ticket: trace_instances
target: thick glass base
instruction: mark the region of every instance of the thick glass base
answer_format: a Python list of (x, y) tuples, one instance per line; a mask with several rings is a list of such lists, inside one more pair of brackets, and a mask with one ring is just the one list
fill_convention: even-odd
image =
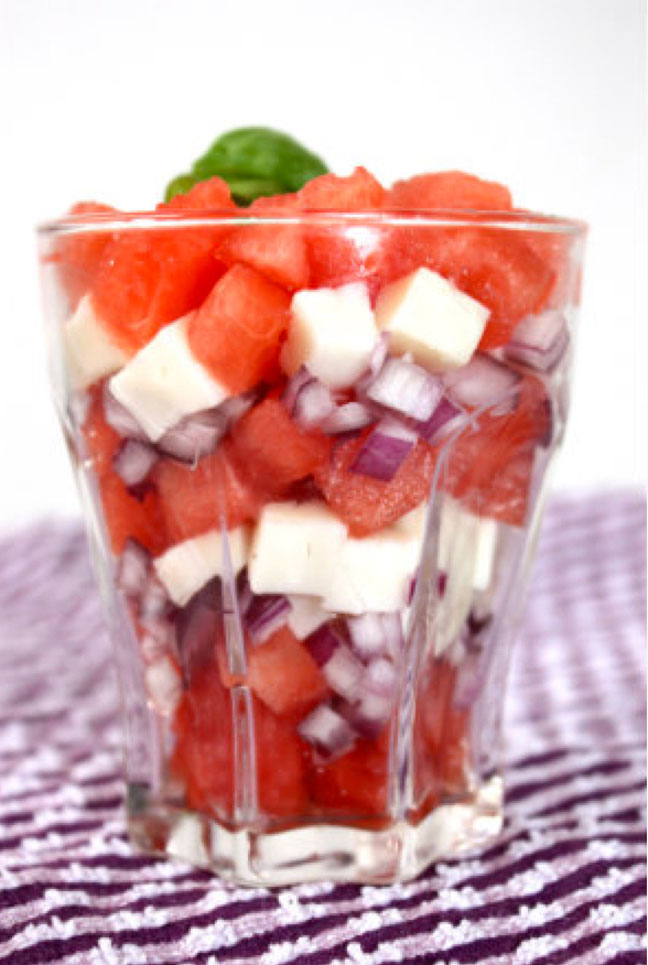
[(502, 780), (497, 774), (481, 785), (468, 801), (439, 805), (415, 826), (402, 821), (377, 831), (343, 825), (319, 823), (270, 833), (244, 830), (231, 831), (204, 815), (157, 802), (142, 785), (130, 785), (128, 796), (128, 822), (131, 841), (141, 850), (149, 853), (179, 858), (213, 871), (223, 878), (240, 884), (271, 887), (318, 880), (334, 880), (376, 884), (386, 884), (415, 878), (435, 861), (459, 856), (488, 844), (499, 834), (502, 823)]

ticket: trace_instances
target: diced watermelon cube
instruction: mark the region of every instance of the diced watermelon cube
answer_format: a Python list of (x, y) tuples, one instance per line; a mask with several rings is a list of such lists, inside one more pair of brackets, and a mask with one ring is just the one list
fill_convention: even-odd
[(333, 511), (346, 523), (352, 536), (361, 537), (377, 531), (395, 521), (421, 503), (429, 494), (435, 467), (435, 454), (423, 441), (419, 441), (399, 468), (391, 481), (386, 482), (348, 470), (370, 431), (366, 430), (362, 435), (337, 446), (334, 450), (330, 461), (320, 465), (315, 474), (315, 480)]
[(391, 188), (387, 201), (387, 206), (421, 210), (462, 209), (501, 211), (511, 209), (512, 201), (509, 189), (498, 183), (485, 181), (473, 175), (457, 171), (448, 171), (420, 175), (396, 182)]
[(197, 312), (191, 317), (188, 327), (188, 340), (195, 357), (223, 384), (234, 394), (242, 393), (263, 380), (278, 362), (281, 341), (289, 322), (290, 297), (286, 291), (245, 265), (235, 264), (217, 283)]
[[(232, 711), (229, 693), (221, 682), (217, 668), (213, 664), (196, 675), (189, 690), (185, 694), (176, 714), (175, 725), (177, 740), (172, 762), (173, 770), (185, 780), (188, 806), (224, 820), (232, 819), (234, 790), (234, 759), (232, 733)], [(309, 806), (306, 779), (307, 748), (296, 733), (294, 725), (277, 717), (259, 701), (254, 699), (254, 712), (259, 806), (262, 816), (279, 817), (300, 817)]]
[(157, 493), (152, 489), (148, 489), (141, 500), (130, 494), (120, 477), (109, 471), (99, 478), (99, 489), (104, 516), (113, 552), (118, 555), (122, 553), (128, 540), (133, 538), (155, 556), (167, 549), (166, 531)]
[[(92, 288), (101, 263), (102, 256), (111, 237), (110, 231), (96, 231), (61, 236), (56, 242), (53, 260), (58, 264), (58, 276), (73, 310), (82, 296)], [(118, 213), (113, 207), (94, 202), (81, 202), (74, 205), (69, 211), (69, 215), (83, 215), (101, 213)]]
[(300, 427), (291, 419), (282, 403), (277, 398), (269, 397), (252, 409), (237, 423), (232, 432), (233, 449), (239, 465), (255, 486), (275, 495), (283, 494), (291, 485), (315, 472), (318, 468), (327, 465), (332, 442), (318, 430), (308, 430)]
[(166, 529), (171, 543), (181, 542), (199, 535), (221, 525), (221, 513), (230, 529), (254, 519), (266, 498), (265, 494), (252, 486), (245, 475), (238, 469), (232, 457), (232, 448), (229, 440), (225, 440), (215, 452), (204, 457), (194, 466), (182, 463), (170, 458), (160, 459), (154, 469), (152, 477), (158, 491)]
[[(307, 245), (310, 268), (310, 287), (337, 287), (352, 281), (365, 280), (373, 292), (377, 287), (386, 245), (386, 230), (382, 228), (372, 229), (366, 226), (349, 224), (345, 227), (310, 226), (307, 230)], [(349, 177), (341, 177), (331, 174), (324, 175), (307, 182), (298, 194), (302, 208), (312, 211), (337, 211), (341, 212), (372, 211), (383, 207), (387, 193), (380, 183), (364, 168), (358, 166)]]
[(445, 662), (435, 661), (423, 674), (418, 692), (415, 729), (415, 783), (418, 799), (460, 793), (466, 790), (467, 769), (469, 762), (469, 711), (452, 707), (452, 697), (456, 679), (456, 668)]
[[(309, 268), (303, 226), (298, 224), (291, 225), (251, 224), (233, 230), (219, 248), (218, 257), (228, 265), (240, 262), (254, 269), (272, 281), (290, 290), (296, 290), (309, 287)], [(268, 216), (274, 213), (279, 216), (299, 212), (299, 198), (295, 194), (259, 198), (249, 207), (250, 214), (257, 213)]]
[(326, 812), (331, 811), (357, 818), (384, 815), (387, 805), (387, 785), (389, 754), (390, 728), (386, 728), (377, 740), (359, 740), (352, 750), (327, 765), (316, 765), (311, 772), (311, 795), (314, 805)]
[(400, 228), (391, 231), (390, 250), (385, 262), (384, 275), (386, 279), (399, 278), (422, 266), (438, 272), (455, 283), (457, 287), (485, 305), (491, 312), (479, 346), (483, 351), (507, 344), (515, 327), (525, 316), (539, 311), (546, 303), (554, 283), (554, 273), (530, 248), (523, 237), (502, 229), (474, 227), (440, 227), (424, 226)]
[(523, 526), (526, 520), (535, 448), (545, 442), (551, 430), (551, 408), (545, 388), (541, 380), (526, 375), (521, 382), (519, 402), (513, 411), (504, 415), (482, 414), (475, 428), (468, 427), (452, 444), (445, 473), (440, 485), (462, 501), (464, 506), (476, 514), (489, 517), (513, 526)]
[(113, 459), (123, 440), (112, 426), (106, 421), (103, 404), (103, 392), (102, 385), (94, 385), (89, 390), (90, 402), (82, 429), (82, 435), (87, 453), (92, 461), (92, 467), (97, 474), (102, 475), (111, 469)]
[(317, 665), (304, 645), (292, 632), (288, 626), (279, 628), (264, 644), (251, 648), (248, 660), (248, 683), (259, 699), (277, 715), (284, 716), (297, 713), (303, 716), (328, 695), (327, 683)]
[[(214, 252), (228, 229), (218, 226), (184, 228), (177, 226), (172, 230), (133, 230), (115, 234), (104, 250), (92, 290), (95, 309), (117, 343), (128, 350), (135, 350), (145, 345), (162, 326), (184, 315), (201, 304), (226, 268), (214, 258)], [(198, 185), (185, 195), (176, 197), (168, 204), (158, 204), (157, 212), (190, 211), (234, 207), (226, 184), (217, 178)]]

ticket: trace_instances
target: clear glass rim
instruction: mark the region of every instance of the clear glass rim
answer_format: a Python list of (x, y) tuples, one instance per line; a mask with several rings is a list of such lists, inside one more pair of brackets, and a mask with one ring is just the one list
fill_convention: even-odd
[(459, 227), (494, 228), (513, 231), (547, 233), (568, 236), (584, 235), (589, 230), (585, 221), (523, 210), (507, 211), (393, 209), (350, 212), (302, 210), (288, 213), (284, 211), (249, 212), (245, 209), (219, 209), (200, 211), (190, 210), (118, 212), (96, 212), (65, 216), (37, 224), (36, 229), (41, 236), (146, 230), (169, 230), (179, 227), (200, 227), (258, 225), (292, 226), (305, 225), (324, 227)]

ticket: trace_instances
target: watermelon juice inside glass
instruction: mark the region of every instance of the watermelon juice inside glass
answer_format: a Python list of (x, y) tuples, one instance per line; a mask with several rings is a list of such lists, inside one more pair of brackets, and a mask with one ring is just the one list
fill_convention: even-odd
[(546, 477), (565, 425), (584, 232), (579, 223), (511, 211), (424, 212), (409, 200), (381, 210), (314, 213), (280, 198), (237, 210), (224, 195), (217, 204), (209, 201), (132, 216), (90, 205), (40, 230), (54, 398), (74, 463), (118, 662), (125, 732), (128, 824), (133, 842), (148, 851), (182, 856), (239, 882), (272, 885), (312, 879), (383, 882), (413, 878), (431, 862), (489, 843), (501, 827), (500, 718), (509, 653), (541, 511)]

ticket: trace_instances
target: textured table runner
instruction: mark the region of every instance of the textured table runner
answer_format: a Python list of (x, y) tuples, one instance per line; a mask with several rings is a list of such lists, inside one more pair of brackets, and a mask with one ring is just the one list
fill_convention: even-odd
[(72, 523), (42, 523), (0, 539), (0, 964), (126, 965), (180, 963), (259, 965), (375, 965), (394, 962), (541, 965), (645, 962), (645, 503), (637, 493), (554, 500), (547, 516), (521, 638), (517, 647), (507, 707), (507, 818), (501, 841), (479, 857), (440, 863), (416, 882), (392, 887), (312, 885), (275, 890), (235, 888), (186, 865), (141, 857), (129, 845), (124, 834), (116, 683), (100, 607), (79, 525)]

